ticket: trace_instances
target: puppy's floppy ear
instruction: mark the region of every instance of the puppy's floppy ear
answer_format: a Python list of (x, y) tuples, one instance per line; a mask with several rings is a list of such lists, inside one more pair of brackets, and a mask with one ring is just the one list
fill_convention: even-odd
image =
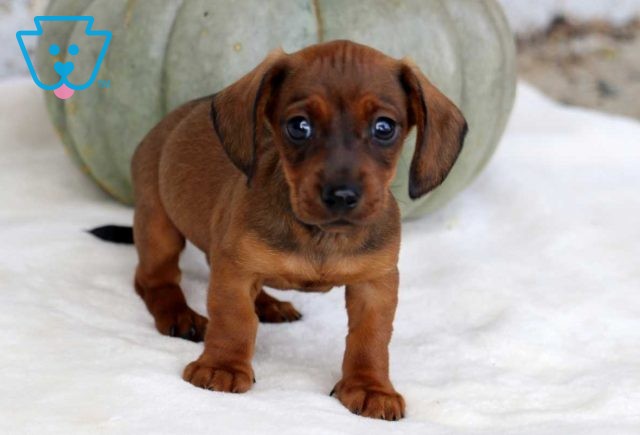
[(436, 89), (415, 65), (409, 61), (403, 60), (400, 69), (401, 82), (407, 94), (408, 111), (410, 124), (416, 125), (417, 131), (416, 145), (410, 168), (409, 195), (412, 199), (416, 199), (427, 193), (442, 183), (454, 164), (461, 150), (468, 129), (466, 121), (462, 113), (446, 96)]
[(287, 55), (279, 48), (271, 52), (264, 61), (253, 70), (231, 85), (214, 95), (211, 107), (211, 117), (215, 131), (219, 138), (226, 153), (230, 159), (247, 177), (248, 185), (251, 180), (257, 160), (257, 144), (263, 131), (266, 112), (278, 85), (283, 80), (287, 70)]

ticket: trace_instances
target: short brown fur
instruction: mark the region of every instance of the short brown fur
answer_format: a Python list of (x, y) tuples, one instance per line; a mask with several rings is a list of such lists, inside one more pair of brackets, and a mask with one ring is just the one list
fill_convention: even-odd
[[(169, 114), (147, 135), (135, 153), (132, 166), (136, 200), (134, 231), (139, 260), (134, 284), (162, 333), (205, 342), (203, 354), (185, 368), (183, 378), (197, 386), (218, 391), (246, 392), (254, 381), (252, 362), (258, 321), (277, 322), (298, 320), (301, 316), (292, 305), (269, 296), (262, 287), (324, 291), (345, 284), (349, 326), (341, 378), (332, 392), (350, 411), (366, 416), (394, 420), (404, 416), (405, 404), (388, 379), (388, 348), (397, 301), (400, 216), (398, 207), (389, 189), (404, 139), (414, 125), (419, 131), (410, 177), (410, 193), (415, 199), (442, 183), (460, 151), (467, 127), (461, 112), (408, 61), (393, 59), (371, 48), (346, 41), (336, 41), (307, 48), (296, 53), (272, 52), (260, 65), (237, 82), (213, 96), (189, 102)], [(209, 321), (188, 307), (180, 287), (179, 257), (187, 239), (204, 252), (212, 268), (207, 301)], [(357, 205), (348, 211), (334, 212), (323, 202), (323, 185), (351, 183), (361, 191)], [(286, 124), (297, 115), (310, 119), (314, 134), (302, 144), (292, 142)], [(394, 120), (398, 133), (390, 143), (379, 143), (372, 133), (372, 123), (381, 117)]]

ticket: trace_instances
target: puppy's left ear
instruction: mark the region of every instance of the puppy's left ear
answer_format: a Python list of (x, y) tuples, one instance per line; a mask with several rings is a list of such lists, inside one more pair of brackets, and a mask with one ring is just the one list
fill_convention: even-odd
[(442, 183), (450, 171), (462, 149), (463, 143), (468, 130), (466, 121), (460, 110), (426, 78), (422, 72), (410, 61), (404, 60), (401, 65), (400, 73), (401, 81), (407, 95), (409, 122), (417, 127), (417, 136), (415, 149), (410, 168), (409, 195), (411, 199), (417, 199), (430, 191)]
[(287, 55), (279, 48), (271, 52), (262, 63), (239, 80), (216, 94), (213, 98), (211, 106), (211, 117), (215, 131), (218, 136), (227, 155), (236, 167), (242, 171), (247, 177), (247, 183), (250, 183), (257, 161), (257, 146), (262, 134), (265, 130), (265, 124), (270, 104), (273, 100), (278, 86), (283, 80), (287, 70)]

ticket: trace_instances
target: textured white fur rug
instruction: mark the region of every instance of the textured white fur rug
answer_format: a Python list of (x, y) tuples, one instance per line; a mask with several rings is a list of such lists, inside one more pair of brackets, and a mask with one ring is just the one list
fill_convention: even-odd
[[(403, 226), (400, 301), (391, 348), (392, 380), (408, 402), (407, 419), (393, 424), (354, 416), (328, 395), (339, 375), (346, 325), (342, 288), (325, 295), (278, 293), (296, 304), (305, 317), (300, 323), (260, 326), (254, 366), (258, 382), (248, 394), (232, 395), (200, 390), (181, 380), (182, 367), (200, 354), (202, 345), (159, 335), (130, 282), (137, 257), (132, 247), (102, 243), (82, 231), (104, 223), (130, 223), (132, 211), (111, 201), (71, 164), (48, 122), (38, 89), (26, 78), (0, 83), (0, 268), (0, 433), (235, 434), (386, 434), (391, 433), (640, 434), (640, 123), (558, 105), (521, 84), (513, 119), (495, 158), (475, 184), (440, 212)], [(207, 268), (202, 255), (190, 248), (183, 257), (184, 285), (191, 305), (203, 313)]]

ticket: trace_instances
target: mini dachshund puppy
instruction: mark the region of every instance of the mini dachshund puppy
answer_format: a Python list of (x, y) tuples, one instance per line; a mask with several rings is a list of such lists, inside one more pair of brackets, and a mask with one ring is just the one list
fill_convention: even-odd
[[(262, 287), (324, 292), (345, 284), (348, 330), (341, 378), (332, 392), (350, 411), (364, 416), (393, 420), (403, 417), (406, 404), (389, 379), (388, 348), (397, 301), (400, 234), (400, 211), (390, 189), (405, 137), (412, 127), (417, 127), (417, 139), (410, 169), (410, 196), (415, 200), (443, 182), (461, 150), (468, 126), (460, 110), (430, 83), (415, 65), (405, 60), (397, 60), (371, 48), (348, 41), (335, 41), (312, 46), (289, 55), (277, 49), (252, 71), (215, 95), (188, 102), (168, 115), (146, 135), (131, 161), (135, 196), (134, 238), (140, 261), (135, 274), (135, 288), (155, 320), (156, 328), (163, 334), (204, 342), (203, 354), (184, 368), (183, 378), (195, 386), (218, 391), (240, 393), (249, 390), (255, 380), (252, 364), (258, 322), (294, 321), (302, 317), (294, 307), (267, 294)], [(179, 257), (187, 239), (205, 253), (211, 270), (207, 301), (209, 320), (193, 311), (187, 304), (180, 286)]]

